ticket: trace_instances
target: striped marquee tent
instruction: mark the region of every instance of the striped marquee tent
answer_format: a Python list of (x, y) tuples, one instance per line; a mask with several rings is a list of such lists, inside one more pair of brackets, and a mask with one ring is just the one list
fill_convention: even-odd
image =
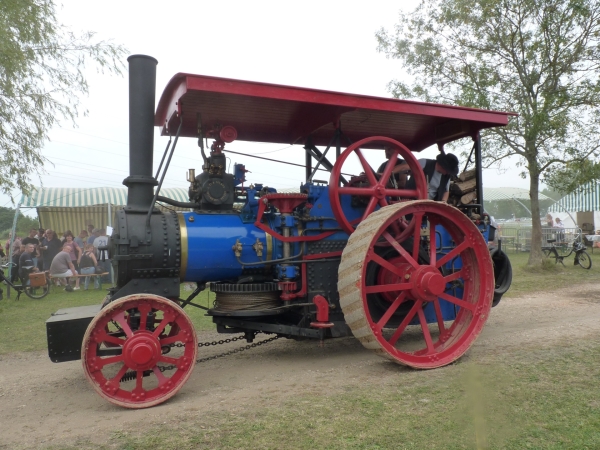
[[(577, 214), (577, 225), (588, 232), (600, 228), (600, 182), (596, 181), (587, 183), (581, 186), (574, 192), (565, 196), (548, 209), (551, 214), (562, 218), (560, 212), (567, 211)], [(591, 226), (586, 226), (587, 223)]]
[(582, 212), (586, 211), (591, 212), (596, 212), (600, 211), (600, 182), (591, 182), (581, 186), (574, 192), (562, 198), (554, 205), (549, 210), (553, 212), (558, 212), (562, 210), (566, 210), (572, 212)]
[[(55, 229), (59, 234), (69, 229), (76, 235), (90, 224), (97, 228), (104, 228), (108, 226), (113, 226), (116, 211), (127, 205), (127, 188), (116, 188), (100, 187), (96, 188), (35, 188), (31, 195), (22, 197), (19, 208), (36, 208), (41, 227)], [(183, 202), (188, 202), (188, 191), (184, 188), (161, 188), (161, 195)], [(166, 205), (170, 209), (183, 210), (185, 209)]]

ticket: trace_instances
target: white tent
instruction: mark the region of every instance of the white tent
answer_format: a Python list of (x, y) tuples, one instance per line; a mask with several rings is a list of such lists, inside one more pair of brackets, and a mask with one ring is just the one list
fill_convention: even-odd
[[(582, 229), (585, 234), (593, 234), (594, 229), (600, 229), (600, 182), (591, 182), (581, 186), (574, 192), (562, 198), (549, 208), (549, 213), (554, 217), (559, 217), (565, 223), (565, 227), (578, 227)], [(577, 223), (574, 223), (570, 216), (574, 218)]]

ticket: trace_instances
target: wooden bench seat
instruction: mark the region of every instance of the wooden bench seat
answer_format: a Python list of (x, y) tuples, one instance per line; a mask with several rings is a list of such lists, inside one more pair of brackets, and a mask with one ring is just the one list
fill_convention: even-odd
[[(97, 277), (108, 276), (111, 274), (108, 272), (102, 272), (104, 273), (97, 274), (93, 274), (85, 275), (81, 274), (77, 275), (73, 275), (69, 277), (55, 277), (51, 275), (49, 275), (50, 282), (51, 286), (55, 286), (57, 280), (69, 280), (78, 278), (93, 277)], [(102, 281), (100, 278), (100, 286), (102, 286)]]
[(110, 273), (108, 272), (102, 272), (104, 273), (97, 274), (93, 274), (83, 275), (85, 274), (74, 275), (67, 277), (56, 277), (52, 275), (49, 276), (51, 280), (61, 279), (72, 278), (79, 278), (105, 276), (110, 275)]

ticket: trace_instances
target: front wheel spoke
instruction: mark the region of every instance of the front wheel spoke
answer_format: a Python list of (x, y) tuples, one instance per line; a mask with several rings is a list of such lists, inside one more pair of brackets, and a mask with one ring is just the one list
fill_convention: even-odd
[(397, 329), (391, 337), (388, 342), (390, 345), (394, 346), (400, 337), (419, 309), (423, 309), (420, 301), (415, 301), (414, 305), (413, 305), (408, 313), (405, 317), (400, 324)]
[(167, 355), (161, 355), (158, 360), (160, 362), (176, 365), (179, 361), (179, 359), (166, 356)]
[(102, 368), (110, 364), (112, 364), (120, 362), (124, 362), (124, 358), (122, 354), (121, 355), (117, 355), (109, 357), (98, 359), (100, 360), (96, 363)]
[(365, 290), (366, 293), (369, 294), (381, 293), (385, 292), (404, 291), (413, 288), (413, 283), (399, 283), (397, 284), (391, 284), (372, 286), (367, 286)]
[(164, 318), (160, 320), (160, 322), (153, 332), (153, 336), (157, 338), (159, 337), (159, 336), (165, 328), (169, 323), (169, 321), (167, 318), (163, 317)]
[(448, 253), (440, 259), (437, 261), (436, 268), (439, 268), (457, 256), (467, 248), (469, 247), (469, 242), (467, 241), (463, 241), (463, 242), (453, 249)]
[(387, 310), (381, 318), (376, 325), (380, 331), (387, 323), (392, 316), (396, 311), (400, 305), (404, 302), (406, 296), (406, 292), (403, 292), (399, 295), (398, 295), (394, 301)]
[(436, 351), (435, 350), (432, 339), (426, 319), (423, 309), (422, 308), (418, 310), (418, 315), (423, 334), (427, 348), (427, 354), (430, 354)]
[(151, 309), (149, 305), (143, 304), (142, 304), (138, 306), (138, 310), (140, 314), (140, 325), (139, 329), (141, 330), (145, 330), (146, 329), (148, 313), (149, 313)]
[(184, 342), (182, 338), (177, 334), (172, 336), (171, 336), (160, 339), (160, 346), (164, 346), (172, 344), (179, 342)]
[(473, 312), (475, 309), (475, 305), (467, 302), (456, 297), (443, 292), (440, 296), (440, 297), (449, 302)]
[(132, 337), (133, 333), (125, 317), (125, 312), (120, 312), (120, 313), (114, 316), (112, 320), (113, 320), (118, 323), (121, 328), (127, 337)]
[(109, 380), (114, 382), (115, 381), (120, 383), (120, 381), (127, 371), (128, 369), (128, 367), (124, 364), (120, 369), (116, 375), (112, 378)]
[(125, 341), (124, 339), (121, 339), (115, 336), (112, 336), (105, 332), (101, 333), (100, 333), (94, 338), (95, 342), (100, 343), (110, 343), (115, 345), (122, 346), (124, 345)]
[(387, 231), (382, 234), (383, 236), (401, 256), (405, 258), (408, 263), (415, 269), (419, 267), (418, 263), (391, 235)]
[(158, 380), (158, 387), (159, 387), (163, 385), (169, 381), (169, 378), (165, 377), (158, 366), (155, 366), (152, 368), (153, 372)]
[(135, 390), (139, 392), (145, 391), (144, 390), (142, 384), (143, 384), (144, 372), (141, 370), (137, 370), (136, 377), (136, 385)]

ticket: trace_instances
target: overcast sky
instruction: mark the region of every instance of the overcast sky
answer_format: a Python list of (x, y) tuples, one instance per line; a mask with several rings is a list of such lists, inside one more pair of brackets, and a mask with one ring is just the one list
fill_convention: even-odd
[[(410, 10), (418, 4), (415, 0), (354, 2), (328, 0), (295, 2), (269, 1), (179, 1), (165, 2), (126, 0), (94, 3), (71, 0), (63, 0), (58, 14), (60, 20), (74, 31), (94, 30), (99, 37), (125, 45), (131, 54), (146, 54), (157, 58), (157, 102), (170, 77), (179, 72), (184, 72), (388, 97), (387, 85), (390, 80), (404, 77), (400, 63), (377, 52), (375, 34), (380, 27), (392, 29), (401, 9)], [(89, 71), (90, 95), (82, 100), (90, 115), (77, 120), (78, 129), (64, 121), (50, 133), (51, 139), (42, 152), (54, 165), (47, 165), (42, 184), (48, 187), (122, 187), (122, 181), (128, 174), (128, 109), (127, 78), (104, 75)], [(246, 163), (248, 182), (263, 183), (276, 188), (298, 187), (304, 173), (302, 169), (231, 155), (232, 161)], [(181, 139), (163, 187), (189, 187), (184, 177), (188, 167), (200, 170), (201, 160), (196, 139)], [(226, 146), (231, 150), (263, 155), (271, 158), (303, 163), (302, 148), (235, 142)], [(485, 187), (528, 187), (528, 181), (520, 178), (514, 164), (505, 173), (490, 169), (484, 172)], [(156, 133), (154, 165), (159, 163), (167, 140)], [(435, 156), (433, 149), (424, 156)], [(9, 206), (5, 197), (0, 203)]]

